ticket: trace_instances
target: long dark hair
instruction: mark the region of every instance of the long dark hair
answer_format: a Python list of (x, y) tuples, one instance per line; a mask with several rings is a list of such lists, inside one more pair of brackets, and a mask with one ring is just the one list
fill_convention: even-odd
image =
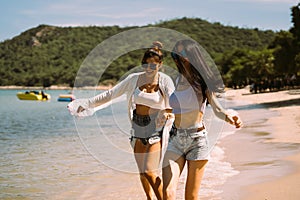
[[(206, 51), (195, 41), (186, 39), (188, 40), (181, 40), (176, 43), (171, 53), (172, 57), (176, 63), (177, 68), (180, 74), (181, 74), (187, 79), (194, 90), (198, 95), (201, 91), (204, 97), (203, 100), (204, 102), (206, 98), (205, 91), (208, 89), (213, 92), (222, 92), (224, 89), (224, 85), (220, 74), (214, 62)], [(182, 62), (182, 58), (187, 58), (190, 64), (189, 68), (184, 67)]]

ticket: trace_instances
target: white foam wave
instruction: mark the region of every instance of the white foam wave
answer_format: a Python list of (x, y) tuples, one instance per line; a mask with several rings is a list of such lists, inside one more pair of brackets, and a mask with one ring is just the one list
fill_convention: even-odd
[(218, 199), (217, 195), (223, 192), (222, 190), (218, 189), (221, 186), (225, 183), (228, 178), (233, 176), (239, 174), (239, 171), (235, 170), (231, 165), (229, 162), (225, 162), (224, 160), (225, 154), (224, 150), (220, 147), (219, 146), (215, 146), (211, 153), (211, 159), (208, 163), (206, 167), (205, 172), (202, 183), (202, 189), (200, 190), (200, 194), (199, 194), (201, 198)]

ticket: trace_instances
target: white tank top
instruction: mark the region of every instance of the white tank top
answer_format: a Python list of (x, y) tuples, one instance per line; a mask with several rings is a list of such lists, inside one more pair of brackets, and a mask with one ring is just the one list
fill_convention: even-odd
[(134, 92), (133, 99), (134, 97), (134, 103), (137, 104), (147, 106), (151, 108), (158, 109), (164, 109), (164, 98), (159, 89), (158, 91), (157, 91), (153, 93), (148, 93), (140, 90), (139, 87), (137, 87)]

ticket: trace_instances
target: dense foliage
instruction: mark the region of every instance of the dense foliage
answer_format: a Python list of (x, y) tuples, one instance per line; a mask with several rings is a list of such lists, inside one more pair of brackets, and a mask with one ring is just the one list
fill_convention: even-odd
[[(68, 85), (73, 86), (76, 74), (81, 64), (89, 53), (97, 45), (106, 39), (116, 34), (137, 27), (128, 27), (122, 28), (117, 26), (101, 27), (94, 26), (86, 27), (58, 27), (45, 25), (41, 25), (26, 31), (10, 40), (0, 43), (0, 85), (50, 86), (51, 85)], [(161, 22), (151, 26), (167, 28), (178, 31), (189, 36), (197, 41), (205, 48), (215, 61), (221, 72), (227, 85), (232, 86), (234, 83), (239, 85), (247, 83), (255, 78), (288, 73), (297, 73), (300, 57), (299, 50), (292, 49), (296, 43), (299, 47), (299, 37), (295, 37), (298, 33), (300, 29), (296, 27), (289, 32), (283, 31), (276, 33), (272, 31), (263, 31), (256, 29), (248, 29), (221, 25), (220, 23), (210, 23), (204, 20), (193, 18), (183, 18)], [(134, 51), (122, 56), (116, 59), (105, 72), (101, 80), (102, 84), (114, 83), (133, 66), (139, 65), (142, 57), (142, 51)], [(86, 79), (82, 81), (82, 85), (92, 85), (97, 77), (87, 74)], [(170, 57), (166, 57), (165, 63), (172, 63)], [(299, 26), (299, 18), (293, 22)], [(283, 50), (285, 53), (283, 58), (280, 57)], [(300, 12), (297, 9), (292, 12)], [(288, 72), (286, 67), (289, 63)]]
[(286, 87), (300, 85), (299, 76), (300, 78), (300, 4), (291, 8), (292, 23), (293, 25), (289, 31), (281, 31), (275, 34), (275, 38), (268, 46), (268, 47), (262, 50), (254, 51), (250, 49), (237, 49), (230, 52), (225, 52), (218, 64), (222, 66), (221, 70), (226, 84), (233, 87), (251, 84), (255, 87), (255, 90), (275, 89), (277, 90)]

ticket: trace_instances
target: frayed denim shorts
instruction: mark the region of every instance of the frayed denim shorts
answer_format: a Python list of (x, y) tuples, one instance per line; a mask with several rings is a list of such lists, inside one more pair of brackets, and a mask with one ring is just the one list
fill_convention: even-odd
[(136, 114), (135, 110), (134, 109), (133, 116), (132, 124), (132, 128), (134, 131), (133, 136), (137, 137), (138, 138), (148, 138), (150, 137), (156, 133), (156, 123), (157, 113), (155, 113), (151, 115), (144, 115), (146, 116)]
[(158, 143), (161, 139), (161, 132), (156, 131), (156, 123), (157, 113), (150, 115), (145, 116), (139, 115), (137, 115), (134, 109), (132, 124), (131, 135), (130, 142), (131, 140), (131, 145), (134, 149), (134, 147), (136, 140), (136, 139), (140, 139), (144, 145)]
[(179, 156), (183, 156), (186, 160), (207, 160), (210, 158), (209, 153), (209, 143), (207, 135), (207, 131), (205, 129), (201, 131), (193, 133), (189, 133), (177, 131), (176, 135), (170, 137), (169, 142), (167, 149), (167, 151), (171, 151), (179, 155)]

